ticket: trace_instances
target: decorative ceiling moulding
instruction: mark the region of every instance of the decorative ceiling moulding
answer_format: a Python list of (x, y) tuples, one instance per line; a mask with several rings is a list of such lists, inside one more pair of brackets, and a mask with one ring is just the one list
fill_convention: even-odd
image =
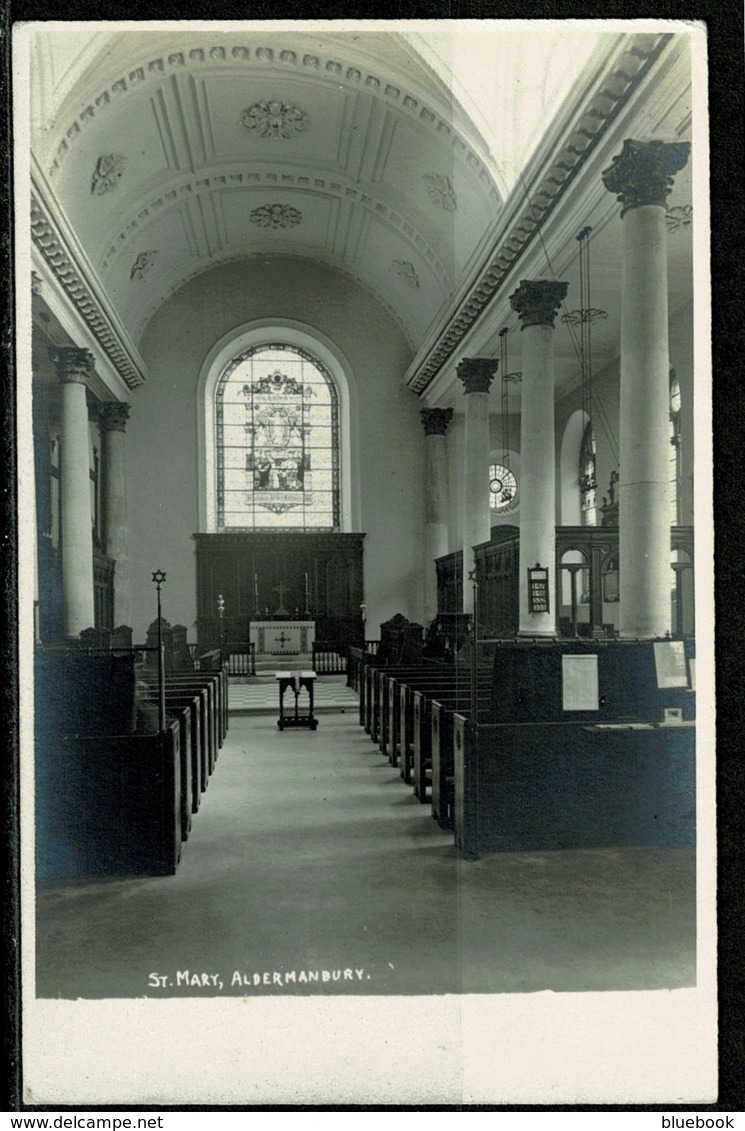
[(150, 249), (143, 252), (139, 253), (131, 269), (130, 276), (130, 280), (142, 280), (154, 265), (158, 252), (154, 249)]
[(308, 124), (308, 114), (296, 106), (277, 100), (271, 100), (256, 103), (244, 110), (240, 119), (240, 124), (257, 136), (263, 138), (288, 140), (295, 137), (306, 129)]
[(563, 144), (559, 142), (555, 155), (533, 189), (502, 237), (489, 262), (481, 271), (480, 275), (421, 364), (414, 368), (407, 381), (409, 388), (421, 395), (450, 358), (499, 289), (614, 121), (672, 38), (670, 34), (643, 34), (629, 36), (627, 44), (620, 53), (623, 67), (615, 56), (607, 74), (603, 76), (588, 105), (583, 108), (565, 134)]
[(103, 195), (112, 190), (116, 187), (123, 174), (126, 156), (118, 154), (109, 154), (99, 157), (93, 173), (91, 185), (91, 193), (95, 195)]
[(336, 259), (328, 253), (311, 256), (297, 252), (273, 250), (269, 252), (254, 252), (250, 254), (226, 254), (208, 264), (200, 264), (171, 284), (162, 288), (148, 304), (140, 310), (133, 328), (134, 337), (139, 340), (149, 321), (161, 306), (179, 290), (203, 273), (237, 262), (264, 264), (270, 258), (292, 259), (323, 267), (367, 291), (395, 322), (413, 355), (416, 351), (416, 344), (412, 329), (401, 316), (400, 307), (388, 301), (387, 297), (371, 286), (369, 280), (351, 270), (341, 267)]
[(387, 224), (420, 255), (424, 257), (446, 292), (451, 294), (453, 283), (450, 271), (425, 237), (398, 213), (355, 183), (345, 180), (329, 180), (319, 177), (261, 172), (235, 171), (199, 177), (193, 181), (186, 181), (151, 200), (134, 215), (112, 240), (99, 266), (100, 272), (106, 272), (115, 257), (128, 243), (142, 224), (159, 217), (164, 208), (177, 204), (181, 199), (215, 191), (273, 185), (299, 189), (312, 194), (330, 195), (358, 202), (370, 213)]
[(32, 191), (31, 208), (31, 233), (33, 242), (59, 284), (91, 331), (116, 371), (130, 389), (145, 382), (147, 374), (146, 369), (123, 327), (117, 328), (118, 319), (114, 313), (106, 310), (107, 302), (94, 294), (95, 287), (85, 279), (86, 271), (82, 268), (37, 195)]
[(420, 285), (419, 279), (413, 264), (411, 262), (398, 259), (393, 259), (390, 270), (400, 277), (407, 286), (413, 289), (418, 289)]
[(449, 212), (457, 211), (457, 198), (449, 176), (435, 173), (426, 173), (423, 178), (426, 184), (428, 194), (433, 202)]
[(54, 177), (84, 126), (94, 120), (97, 114), (120, 101), (129, 91), (136, 90), (150, 80), (161, 80), (165, 75), (183, 73), (194, 67), (239, 67), (244, 75), (246, 63), (252, 63), (258, 70), (292, 68), (301, 73), (316, 75), (325, 81), (331, 78), (353, 89), (365, 89), (376, 97), (400, 107), (441, 138), (450, 141), (454, 153), (463, 159), (489, 187), (490, 199), (494, 205), (500, 205), (502, 200), (490, 172), (474, 149), (444, 116), (423, 103), (422, 99), (407, 91), (400, 85), (339, 60), (305, 52), (285, 49), (279, 50), (268, 46), (254, 47), (236, 46), (205, 46), (170, 52), (136, 66), (94, 97), (66, 129), (51, 158), (47, 175)]
[(286, 229), (299, 225), (302, 220), (302, 212), (286, 204), (275, 203), (263, 205), (252, 210), (250, 214), (250, 221), (260, 227), (270, 229)]
[(667, 210), (666, 217), (666, 224), (668, 231), (675, 232), (690, 227), (692, 224), (693, 205), (683, 205), (674, 207)]

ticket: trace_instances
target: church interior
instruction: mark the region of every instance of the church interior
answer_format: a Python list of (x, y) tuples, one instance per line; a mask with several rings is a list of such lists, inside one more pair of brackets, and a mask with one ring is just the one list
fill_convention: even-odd
[(673, 990), (697, 985), (697, 786), (714, 744), (696, 721), (696, 543), (702, 464), (708, 383), (705, 298), (694, 284), (694, 234), (706, 132), (696, 110), (690, 27), (573, 25), (451, 30), (440, 27), (396, 28), (32, 25), (25, 29), (30, 97), (28, 280), (17, 300), (29, 327), (20, 393), (28, 393), (28, 459), (21, 472), (30, 532), (25, 566), (35, 697), (36, 996), (61, 999), (468, 994)]

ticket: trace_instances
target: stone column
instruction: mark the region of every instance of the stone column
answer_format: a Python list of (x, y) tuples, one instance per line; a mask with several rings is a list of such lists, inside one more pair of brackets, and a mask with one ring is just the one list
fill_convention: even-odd
[(106, 402), (100, 409), (100, 423), (103, 441), (103, 523), (106, 554), (116, 561), (114, 580), (114, 625), (131, 625), (129, 579), (127, 499), (125, 430), (131, 406), (125, 402)]
[(83, 629), (94, 626), (93, 552), (90, 483), (88, 414), (86, 398), (86, 382), (94, 367), (94, 359), (89, 351), (76, 347), (59, 347), (49, 351), (62, 387), (60, 473), (60, 496), (62, 539), (63, 607), (65, 636), (76, 638)]
[(671, 592), (669, 488), (669, 370), (666, 223), (666, 199), (673, 183), (673, 175), (686, 165), (690, 148), (688, 143), (639, 142), (626, 139), (622, 152), (602, 175), (605, 187), (622, 203), (623, 233), (620, 398), (619, 558), (620, 610), (620, 636), (627, 638), (662, 636), (671, 631)]
[(446, 432), (453, 415), (453, 408), (427, 408), (420, 411), (425, 434), (426, 464), (425, 530), (424, 593), (424, 612), (425, 624), (429, 624), (437, 614), (437, 580), (434, 560), (448, 553), (449, 548), (448, 529), (448, 458)]
[(464, 465), (463, 522), (463, 611), (470, 614), (474, 613), (473, 580), (469, 575), (475, 570), (474, 546), (489, 541), (491, 529), (489, 502), (488, 476), (490, 445), (489, 420), (489, 389), (498, 367), (498, 360), (490, 358), (462, 359), (457, 368), (457, 375), (463, 383), (466, 397), (464, 441), (465, 454)]
[[(549, 280), (523, 281), (510, 298), (511, 305), (519, 314), (522, 324), (521, 453), (519, 580), (519, 636), (552, 637), (557, 636), (555, 607), (557, 588), (555, 537), (556, 512), (555, 493), (555, 441), (553, 331), (556, 313), (568, 290), (568, 283)], [(530, 612), (527, 571), (537, 565), (549, 570), (549, 611)]]

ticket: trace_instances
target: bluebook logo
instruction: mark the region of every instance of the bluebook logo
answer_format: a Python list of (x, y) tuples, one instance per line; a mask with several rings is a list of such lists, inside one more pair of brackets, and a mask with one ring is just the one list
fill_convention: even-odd
[(698, 1116), (694, 1117), (668, 1117), (662, 1116), (662, 1128), (667, 1129), (690, 1128), (734, 1128), (734, 1123), (733, 1118), (729, 1116), (716, 1118), (707, 1118)]

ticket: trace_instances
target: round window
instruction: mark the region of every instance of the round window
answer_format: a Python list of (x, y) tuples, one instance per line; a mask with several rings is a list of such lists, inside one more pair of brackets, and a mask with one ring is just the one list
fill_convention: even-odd
[(515, 505), (517, 490), (517, 479), (511, 470), (499, 464), (491, 464), (490, 469), (490, 506), (492, 510), (501, 511), (509, 509)]

